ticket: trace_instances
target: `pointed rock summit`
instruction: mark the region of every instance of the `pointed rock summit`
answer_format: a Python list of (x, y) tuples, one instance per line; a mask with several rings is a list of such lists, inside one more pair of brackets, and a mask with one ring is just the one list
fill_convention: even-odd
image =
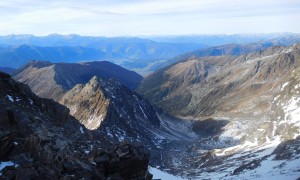
[(114, 79), (106, 80), (96, 76), (94, 76), (89, 82), (83, 85), (79, 84), (65, 94), (59, 102), (70, 109), (70, 114), (77, 118), (87, 128), (91, 130), (95, 130), (97, 129), (108, 134), (114, 139), (122, 140), (125, 138), (141, 138), (146, 137), (151, 139), (148, 131), (152, 129), (156, 129), (160, 128), (160, 121), (155, 110), (150, 103)]

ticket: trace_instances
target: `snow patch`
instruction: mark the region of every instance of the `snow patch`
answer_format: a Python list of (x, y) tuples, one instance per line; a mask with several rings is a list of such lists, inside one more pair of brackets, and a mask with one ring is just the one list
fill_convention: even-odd
[(283, 108), (283, 109), (285, 116), (284, 115), (284, 120), (280, 121), (279, 125), (280, 124), (288, 124), (293, 125), (297, 127), (300, 127), (300, 109), (299, 105), (298, 105), (300, 101), (300, 97), (292, 97), (285, 105)]
[(80, 130), (83, 135), (84, 133), (83, 127), (81, 127), (80, 125)]
[(29, 100), (31, 105), (33, 105), (33, 101), (32, 100), (28, 98), (28, 100)]
[(0, 171), (1, 171), (6, 167), (11, 166), (18, 167), (18, 164), (16, 164), (10, 161), (6, 161), (8, 162), (0, 162)]
[(86, 120), (84, 124), (86, 128), (90, 130), (94, 130), (98, 128), (98, 126), (99, 128), (101, 123), (104, 119), (104, 116), (106, 115), (102, 114), (101, 113), (98, 117), (96, 113), (95, 113), (93, 114)]
[(284, 53), (288, 53), (292, 51), (293, 49), (294, 48), (289, 48), (284, 51), (282, 52)]
[(137, 96), (133, 95), (134, 98), (138, 103), (140, 109), (143, 114), (144, 117), (147, 118), (149, 117), (145, 114), (145, 113), (142, 107), (143, 105), (141, 101), (139, 100)]
[(285, 89), (284, 88), (290, 83), (288, 82), (286, 82), (286, 83), (282, 85), (281, 90), (281, 91)]
[(113, 136), (108, 130), (107, 134), (109, 137), (113, 138)]
[(153, 173), (153, 179), (171, 180), (184, 180), (183, 178), (179, 177), (173, 175), (162, 171), (156, 168), (150, 167), (149, 170), (152, 175)]
[(270, 179), (274, 180), (289, 179), (297, 179), (299, 176), (299, 172), (295, 171), (300, 168), (300, 159), (297, 159), (289, 161), (281, 160), (282, 161), (277, 160), (275, 161), (273, 160), (275, 156), (276, 155), (273, 155), (268, 158), (262, 162), (260, 166), (252, 170), (245, 171), (245, 172), (237, 176), (232, 176), (237, 178), (235, 179)]
[(14, 102), (14, 100), (12, 96), (8, 95), (6, 97), (9, 101)]
[[(119, 134), (115, 134), (118, 139), (120, 142), (124, 140), (126, 136), (121, 135)], [(126, 135), (126, 134), (125, 133), (125, 135)]]
[[(288, 177), (293, 177), (297, 173), (294, 169), (299, 169), (300, 163), (299, 164), (300, 159), (296, 160), (297, 167), (289, 167), (285, 168), (279, 167), (281, 168), (276, 169), (277, 166), (281, 164), (286, 161), (273, 161), (275, 155), (272, 154), (276, 148), (283, 140), (277, 135), (272, 141), (267, 142), (261, 145), (257, 145), (257, 139), (253, 142), (247, 141), (243, 144), (232, 147), (219, 150), (215, 150), (217, 156), (233, 155), (224, 160), (223, 164), (227, 164), (228, 166), (227, 168), (219, 171), (213, 172), (207, 172), (201, 173), (200, 177), (204, 177), (207, 179), (272, 179), (277, 176), (282, 177), (278, 179), (291, 179)], [(238, 175), (232, 175), (235, 169), (246, 163), (254, 160), (258, 160), (263, 158), (267, 158), (261, 162), (261, 165), (252, 170), (248, 169), (242, 172)], [(291, 166), (287, 160), (285, 166)], [(282, 170), (287, 170), (288, 173), (282, 173)], [(289, 172), (290, 170), (294, 172)]]
[(139, 101), (139, 107), (143, 114), (145, 118), (148, 118), (141, 106)]

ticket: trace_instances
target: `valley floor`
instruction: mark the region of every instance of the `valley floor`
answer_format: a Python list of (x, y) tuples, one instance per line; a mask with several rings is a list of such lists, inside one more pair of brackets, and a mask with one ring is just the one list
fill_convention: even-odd
[[(174, 134), (178, 133), (172, 128), (176, 127), (181, 127), (176, 129), (190, 135), (190, 138), (185, 138), (173, 140), (163, 140), (157, 149), (151, 151), (156, 158), (152, 158), (151, 166), (156, 167), (149, 170), (154, 173), (154, 178), (169, 179), (256, 179), (297, 179), (300, 175), (300, 137), (288, 141), (278, 136), (268, 138), (263, 141), (259, 138), (237, 141), (233, 139), (221, 137), (227, 133), (225, 125), (224, 131), (209, 135), (197, 134), (192, 131), (192, 125), (193, 121), (185, 122), (179, 126), (180, 120), (177, 120), (177, 124), (171, 124), (175, 121), (168, 121), (163, 125), (169, 128), (170, 133), (173, 129)], [(256, 134), (263, 130), (259, 129), (251, 133)]]

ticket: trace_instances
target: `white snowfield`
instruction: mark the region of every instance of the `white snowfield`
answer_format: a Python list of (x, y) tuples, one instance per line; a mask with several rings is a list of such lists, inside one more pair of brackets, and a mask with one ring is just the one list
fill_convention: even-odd
[(179, 177), (173, 175), (162, 171), (156, 168), (152, 167), (150, 167), (149, 170), (152, 175), (153, 175), (153, 179), (169, 180), (184, 180), (183, 178)]
[[(11, 166), (18, 167), (18, 165), (10, 161), (5, 162), (1, 162), (0, 160), (0, 172), (5, 168), (6, 167)], [(0, 173), (0, 174), (0, 178), (2, 174)]]

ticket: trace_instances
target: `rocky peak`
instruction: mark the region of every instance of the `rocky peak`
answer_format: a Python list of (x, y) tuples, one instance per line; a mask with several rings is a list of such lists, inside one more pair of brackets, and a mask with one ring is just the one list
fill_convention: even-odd
[[(132, 91), (126, 87), (122, 85), (117, 81), (113, 79), (105, 80), (99, 77), (94, 76), (87, 84), (83, 85), (77, 85), (72, 89), (65, 94), (60, 101), (60, 103), (66, 105), (70, 110), (71, 115), (72, 115), (78, 119), (89, 129), (98, 129), (102, 123), (106, 124), (110, 124), (114, 122), (120, 124), (118, 123), (125, 124), (121, 122), (126, 122), (126, 124), (137, 123), (148, 123), (154, 126), (159, 126), (160, 122), (157, 116), (154, 108), (145, 100), (137, 94)], [(129, 126), (125, 128), (131, 128)]]
[(60, 101), (60, 103), (66, 105), (70, 110), (70, 114), (77, 118), (81, 122), (89, 129), (93, 130), (98, 128), (106, 116), (107, 110), (111, 100), (107, 98), (104, 93), (100, 86), (99, 78), (95, 76), (85, 85), (79, 84), (65, 94)]

